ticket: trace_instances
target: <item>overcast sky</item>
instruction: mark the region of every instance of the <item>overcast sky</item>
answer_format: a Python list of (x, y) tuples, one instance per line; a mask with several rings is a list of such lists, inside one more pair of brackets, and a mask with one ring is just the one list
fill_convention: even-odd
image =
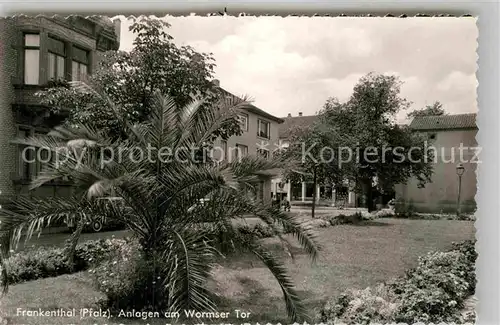
[[(353, 87), (360, 77), (370, 72), (397, 74), (403, 82), (402, 95), (413, 103), (412, 109), (420, 108), (439, 100), (449, 113), (477, 112), (476, 95), (476, 40), (478, 35), (475, 18), (361, 18), (339, 17), (335, 18), (319, 17), (312, 18), (288, 17), (205, 17), (189, 16), (164, 18), (172, 25), (169, 31), (177, 45), (190, 45), (201, 52), (212, 52), (216, 60), (216, 78), (220, 80), (222, 87), (237, 95), (248, 95), (254, 100), (254, 104), (272, 114), (282, 117), (290, 113), (295, 117), (300, 111), (305, 115), (312, 115), (320, 109), (328, 97), (334, 96), (343, 101), (351, 95)], [(134, 35), (127, 30), (131, 22), (122, 18), (121, 49), (130, 51)], [(401, 122), (407, 112), (399, 115)]]

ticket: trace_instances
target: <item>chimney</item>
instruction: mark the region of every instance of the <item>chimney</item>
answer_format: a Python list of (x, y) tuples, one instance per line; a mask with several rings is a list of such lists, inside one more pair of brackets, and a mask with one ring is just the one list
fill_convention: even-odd
[(292, 117), (291, 112), (290, 114), (289, 112), (287, 117)]
[(299, 117), (303, 116), (303, 114), (304, 113), (300, 112), (298, 114)]
[(220, 81), (217, 79), (215, 79), (211, 82), (213, 83), (215, 87), (220, 87)]

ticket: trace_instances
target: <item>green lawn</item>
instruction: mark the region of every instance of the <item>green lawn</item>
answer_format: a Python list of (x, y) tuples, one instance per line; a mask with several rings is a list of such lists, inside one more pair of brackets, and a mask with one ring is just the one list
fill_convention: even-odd
[[(318, 230), (323, 247), (319, 260), (313, 266), (306, 255), (297, 249), (294, 261), (282, 251), (276, 239), (268, 239), (267, 244), (284, 259), (302, 297), (313, 315), (326, 299), (348, 288), (364, 288), (403, 274), (405, 270), (416, 265), (417, 257), (431, 250), (444, 250), (450, 247), (451, 242), (472, 239), (475, 233), (473, 222), (461, 221), (437, 221), (394, 219), (383, 219), (360, 225), (344, 225)], [(226, 323), (263, 322), (286, 322), (286, 314), (279, 287), (269, 272), (256, 260), (248, 256), (239, 256), (226, 259), (214, 268), (214, 282), (210, 284), (221, 297), (220, 311), (230, 311), (234, 316), (234, 310), (239, 309), (250, 313), (250, 318), (245, 320), (233, 318)], [(91, 282), (86, 273), (80, 273), (30, 282), (12, 286), (8, 294), (1, 302), (3, 312), (7, 314), (15, 324), (29, 324), (33, 325), (50, 324), (56, 325), (79, 324), (141, 324), (138, 320), (88, 318), (81, 320), (77, 317), (70, 319), (66, 318), (16, 317), (16, 308), (30, 309), (55, 310), (59, 308), (87, 308), (95, 306), (95, 302), (102, 296), (92, 288)], [(150, 320), (142, 324), (167, 324), (165, 320)], [(223, 323), (223, 319), (210, 323)]]

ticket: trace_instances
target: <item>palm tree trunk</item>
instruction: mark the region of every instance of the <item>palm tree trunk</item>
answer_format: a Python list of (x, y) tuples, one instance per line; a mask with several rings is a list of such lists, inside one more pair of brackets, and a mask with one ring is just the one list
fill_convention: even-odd
[(80, 217), (76, 220), (77, 224), (76, 228), (67, 242), (65, 247), (71, 269), (75, 267), (75, 257), (76, 247), (79, 239), (83, 231), (84, 225), (85, 227), (85, 222), (84, 217), (80, 216), (78, 216)]
[(313, 198), (311, 214), (313, 219), (315, 218), (316, 199), (317, 193), (317, 175), (316, 168), (314, 168), (313, 173)]

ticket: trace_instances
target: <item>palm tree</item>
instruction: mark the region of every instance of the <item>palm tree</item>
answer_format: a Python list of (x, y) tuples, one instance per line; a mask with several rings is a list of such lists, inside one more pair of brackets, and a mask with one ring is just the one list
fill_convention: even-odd
[[(296, 238), (314, 261), (319, 250), (314, 232), (293, 217), (255, 199), (249, 192), (253, 192), (261, 171), (277, 168), (277, 163), (254, 157), (246, 157), (238, 161), (215, 164), (209, 161), (203, 162), (192, 160), (191, 151), (203, 152), (213, 140), (214, 132), (234, 120), (236, 111), (245, 107), (249, 103), (234, 98), (222, 100), (214, 107), (208, 109), (203, 100), (196, 100), (184, 107), (176, 107), (173, 99), (156, 92), (151, 101), (151, 116), (146, 122), (135, 125), (122, 121), (128, 138), (112, 140), (100, 131), (86, 125), (56, 128), (46, 136), (27, 139), (24, 144), (47, 149), (59, 158), (48, 165), (32, 183), (32, 189), (51, 181), (64, 177), (74, 182), (75, 190), (73, 197), (33, 198), (18, 198), (15, 203), (16, 208), (1, 215), (2, 245), (2, 257), (6, 257), (11, 248), (16, 247), (23, 234), (28, 239), (50, 222), (72, 213), (76, 218), (78, 226), (70, 239), (70, 252), (74, 249), (84, 225), (90, 217), (104, 214), (125, 224), (140, 244), (142, 260), (155, 268), (153, 272), (161, 281), (160, 290), (168, 300), (164, 307), (171, 312), (183, 309), (212, 310), (216, 307), (211, 294), (206, 287), (211, 263), (223, 247), (251, 251), (269, 268), (282, 289), (289, 317), (293, 320), (303, 319), (306, 313), (283, 264), (255, 237), (239, 232), (235, 220), (251, 214), (276, 230), (284, 228)], [(80, 85), (80, 91), (92, 91), (117, 112), (120, 108), (115, 106), (104, 94), (85, 85)], [(203, 209), (192, 209), (204, 198), (210, 199)], [(117, 204), (108, 197), (121, 197), (121, 204)], [(173, 157), (165, 157), (165, 151), (172, 153)], [(278, 235), (285, 244), (287, 238)], [(225, 241), (223, 245), (213, 238)]]

